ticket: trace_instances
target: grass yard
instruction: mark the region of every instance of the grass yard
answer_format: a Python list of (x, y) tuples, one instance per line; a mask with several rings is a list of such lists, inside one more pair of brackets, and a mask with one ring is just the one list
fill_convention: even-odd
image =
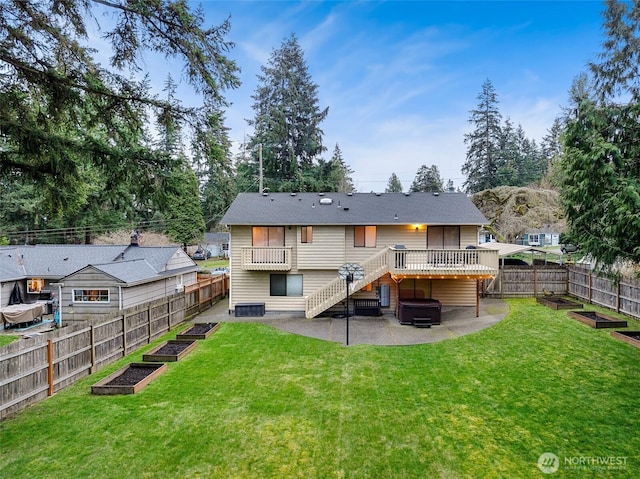
[[(580, 478), (589, 477), (640, 478), (640, 350), (610, 337), (609, 330), (593, 329), (567, 316), (566, 311), (554, 311), (530, 299), (510, 300), (511, 312), (502, 322), (481, 332), (435, 344), (396, 347), (350, 346), (292, 335), (264, 325), (245, 323), (226, 323), (183, 360), (168, 365), (170, 369), (135, 396), (91, 396), (89, 387), (127, 362), (138, 361), (153, 344), (0, 424), (0, 477), (13, 478), (293, 478)], [(545, 475), (537, 468), (538, 457), (548, 451), (560, 458), (560, 468), (555, 474)], [(585, 461), (601, 461), (615, 459), (617, 467), (585, 465)], [(639, 329), (637, 321), (630, 321), (630, 328)]]
[(19, 336), (15, 335), (4, 334), (0, 334), (0, 347), (11, 343), (19, 338)]

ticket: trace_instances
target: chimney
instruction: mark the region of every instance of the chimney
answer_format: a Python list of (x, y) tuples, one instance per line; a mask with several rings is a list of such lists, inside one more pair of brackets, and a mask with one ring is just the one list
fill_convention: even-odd
[(130, 246), (139, 246), (139, 235), (137, 231), (133, 233), (132, 232), (130, 239)]

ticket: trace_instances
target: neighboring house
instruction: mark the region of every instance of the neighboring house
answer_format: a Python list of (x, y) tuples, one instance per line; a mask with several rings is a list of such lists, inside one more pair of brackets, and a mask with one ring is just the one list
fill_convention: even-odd
[(518, 244), (533, 246), (559, 246), (559, 233), (548, 229), (532, 229), (522, 235), (522, 237)]
[(364, 278), (353, 283), (353, 298), (377, 298), (383, 308), (395, 309), (399, 298), (433, 298), (445, 305), (478, 306), (479, 281), (495, 276), (498, 271), (498, 252), (477, 249), (479, 228), (488, 221), (464, 193), (440, 193), (242, 193), (234, 201), (220, 223), (230, 227), (230, 311), (245, 303), (264, 303), (266, 311), (303, 311), (306, 317), (314, 317), (332, 308), (340, 307), (346, 297), (345, 280), (338, 278), (339, 268), (348, 263), (357, 263), (364, 269)]
[(207, 249), (212, 257), (222, 257), (227, 258), (229, 249), (229, 233), (205, 233), (204, 244), (205, 242), (204, 248)]
[(85, 319), (92, 315), (110, 313), (171, 295), (196, 282), (198, 267), (180, 247), (141, 247), (133, 244), (124, 246), (104, 245), (44, 245), (6, 246), (0, 247), (0, 308), (7, 306), (16, 283), (21, 291), (23, 302), (30, 303), (55, 295), (61, 308), (64, 319)]

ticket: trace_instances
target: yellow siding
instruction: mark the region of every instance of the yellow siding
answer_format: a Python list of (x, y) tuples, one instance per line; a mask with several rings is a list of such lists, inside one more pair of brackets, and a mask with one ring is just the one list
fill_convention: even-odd
[[(347, 262), (363, 262), (376, 253), (388, 246), (392, 247), (397, 244), (402, 244), (409, 248), (421, 249), (426, 247), (426, 225), (418, 225), (417, 231), (414, 225), (390, 225), (377, 227), (376, 248), (354, 247), (354, 226), (313, 226), (313, 244), (300, 244), (300, 227), (285, 228), (285, 244), (294, 248), (293, 256), (294, 260), (290, 274), (303, 274), (303, 297), (273, 297), (269, 296), (270, 282), (270, 272), (244, 271), (241, 266), (240, 247), (251, 247), (251, 226), (233, 226), (231, 231), (230, 260), (231, 276), (230, 309), (234, 309), (236, 303), (264, 301), (266, 310), (277, 311), (303, 311), (305, 306), (304, 296), (308, 295), (321, 288), (336, 277), (338, 267)], [(432, 280), (432, 297), (441, 301), (443, 305), (458, 306), (474, 306), (476, 302), (476, 283), (472, 280)], [(390, 312), (395, 310), (397, 299), (397, 290), (395, 282), (387, 274), (372, 283), (372, 290), (356, 292), (356, 297), (375, 297), (377, 285), (390, 284)], [(470, 244), (477, 245), (477, 226), (461, 226), (461, 249)]]
[(476, 306), (476, 280), (432, 280), (432, 297), (440, 301), (443, 305), (458, 306)]
[(297, 239), (297, 269), (303, 270), (314, 269), (333, 269), (337, 270), (341, 265), (345, 263), (345, 228), (342, 226), (313, 226), (313, 236), (312, 243), (301, 243), (301, 230), (298, 226)]
[(461, 248), (464, 248), (469, 245), (478, 245), (478, 227), (473, 225), (471, 226), (460, 226), (460, 238)]

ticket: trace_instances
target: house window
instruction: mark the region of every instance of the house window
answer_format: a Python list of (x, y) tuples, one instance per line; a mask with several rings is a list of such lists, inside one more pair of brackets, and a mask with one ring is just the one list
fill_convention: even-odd
[(312, 243), (313, 241), (313, 230), (312, 226), (304, 226), (302, 227), (301, 228), (301, 243)]
[(44, 287), (44, 279), (40, 278), (31, 278), (33, 279), (28, 279), (27, 284), (27, 293), (39, 293)]
[(376, 247), (377, 226), (354, 226), (354, 247)]
[(261, 227), (257, 226), (252, 228), (252, 246), (274, 246), (276, 247), (285, 245), (285, 227)]
[(303, 296), (303, 275), (297, 274), (270, 274), (270, 296)]
[(109, 302), (109, 289), (73, 289), (73, 302)]
[(284, 263), (286, 259), (284, 250), (277, 252), (271, 251), (265, 248), (274, 247), (283, 247), (285, 244), (285, 227), (259, 227), (257, 226), (252, 228), (252, 244), (255, 249), (252, 253), (252, 263)]
[(427, 247), (430, 249), (460, 249), (460, 226), (429, 226), (427, 230)]

